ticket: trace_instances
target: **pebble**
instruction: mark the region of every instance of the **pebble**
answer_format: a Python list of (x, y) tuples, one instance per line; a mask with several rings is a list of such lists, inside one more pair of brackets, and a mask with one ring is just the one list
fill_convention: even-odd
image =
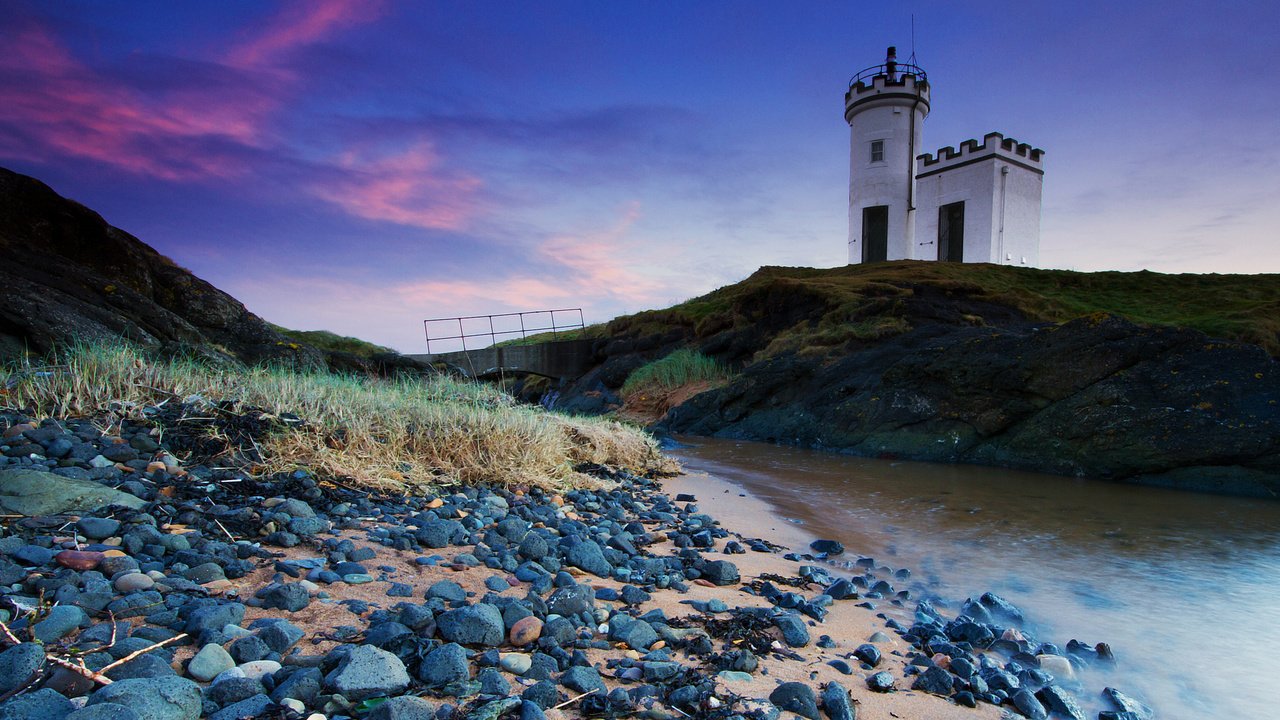
[(510, 629), (509, 638), (510, 643), (515, 646), (523, 646), (535, 642), (541, 635), (544, 623), (538, 617), (530, 615), (515, 622)]
[(103, 552), (91, 551), (65, 550), (54, 555), (54, 560), (61, 566), (80, 571), (94, 570), (104, 558)]
[(785, 682), (774, 689), (769, 696), (769, 701), (783, 711), (792, 712), (812, 720), (821, 720), (819, 715), (815, 696), (811, 687), (805, 683), (797, 682)]
[(114, 580), (115, 589), (121, 592), (126, 593), (146, 591), (155, 587), (156, 583), (150, 576), (142, 573), (127, 573)]
[(523, 675), (528, 672), (532, 665), (532, 659), (530, 655), (523, 653), (505, 653), (500, 656), (500, 665), (503, 669), (516, 675)]
[(892, 674), (886, 671), (881, 671), (869, 676), (866, 681), (869, 689), (875, 692), (888, 692), (894, 690), (894, 678)]
[(227, 651), (220, 645), (213, 643), (209, 643), (193, 656), (188, 665), (187, 671), (190, 676), (201, 682), (208, 682), (221, 673), (235, 666), (235, 662)]

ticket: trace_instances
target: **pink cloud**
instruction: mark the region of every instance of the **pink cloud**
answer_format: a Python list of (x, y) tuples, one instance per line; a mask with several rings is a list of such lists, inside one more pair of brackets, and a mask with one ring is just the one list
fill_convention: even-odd
[(372, 20), (382, 13), (382, 3), (368, 0), (325, 0), (313, 2), (298, 2), (287, 7), (266, 23), (263, 29), (254, 33), (227, 53), (226, 62), (233, 66), (258, 69), (277, 63), (283, 56), (297, 48), (313, 44), (344, 28)]
[(316, 196), (337, 206), (353, 216), (429, 229), (459, 229), (464, 227), (474, 208), (481, 181), (469, 175), (445, 171), (432, 143), (421, 142), (400, 152), (385, 156), (366, 150), (348, 149), (333, 162), (343, 172), (311, 186), (310, 190)]
[(50, 155), (93, 160), (133, 173), (170, 181), (188, 181), (239, 176), (249, 171), (241, 151), (269, 146), (268, 125), (288, 95), (278, 73), (267, 72), (290, 51), (319, 40), (340, 29), (376, 16), (377, 6), (350, 0), (292, 4), (224, 56), (207, 62), (229, 66), (225, 83), (205, 85), (195, 83), (183, 90), (150, 94), (79, 62), (48, 30), (31, 20), (12, 20), (3, 32), (5, 52), (0, 54), (0, 123), (17, 131), (0, 134), (0, 155), (47, 163)]
[(10, 133), (0, 144), (1, 153), (40, 161), (47, 152), (108, 163), (134, 173), (172, 180), (228, 176), (234, 172), (226, 158), (208, 154), (165, 152), (164, 141), (219, 137), (247, 143), (253, 133), (252, 117), (259, 109), (250, 101), (235, 106), (210, 102), (205, 107), (184, 107), (149, 98), (99, 76), (80, 63), (40, 27), (32, 26), (19, 29), (0, 58), (0, 75), (16, 81), (0, 83), (0, 122), (21, 129), (22, 138)]

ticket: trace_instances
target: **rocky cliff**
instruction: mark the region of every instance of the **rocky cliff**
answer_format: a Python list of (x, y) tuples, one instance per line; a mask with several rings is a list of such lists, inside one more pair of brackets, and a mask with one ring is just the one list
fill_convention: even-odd
[(28, 352), (41, 356), (68, 342), (126, 339), (154, 351), (170, 354), (189, 354), (216, 361), (253, 363), (284, 360), (304, 366), (326, 366), (346, 370), (366, 370), (378, 366), (413, 366), (412, 360), (392, 355), (372, 361), (346, 353), (325, 352), (290, 339), (245, 308), (239, 301), (189, 272), (128, 233), (109, 225), (98, 213), (60, 195), (36, 179), (0, 168), (0, 335), (0, 358), (11, 358)]
[[(1280, 493), (1280, 375), (1275, 358), (1257, 343), (1214, 338), (1189, 327), (1138, 322), (1098, 310), (1081, 315), (1066, 308), (1077, 290), (1059, 288), (1049, 295), (1032, 292), (1048, 271), (983, 266), (935, 268), (919, 263), (897, 263), (878, 268), (841, 268), (829, 271), (767, 269), (740, 284), (672, 309), (614, 320), (597, 349), (598, 366), (563, 396), (565, 407), (600, 410), (617, 402), (616, 390), (634, 368), (677, 347), (692, 346), (739, 369), (731, 382), (695, 396), (671, 410), (658, 426), (668, 431), (796, 444), (870, 456), (983, 464), (1226, 493), (1271, 497)], [(1236, 277), (1236, 290), (1193, 300), (1246, 316), (1256, 304), (1262, 318), (1280, 295), (1276, 276)], [(1145, 273), (1141, 283), (1163, 287), (1167, 305), (1175, 304), (1182, 286), (1198, 279)], [(1081, 296), (1114, 297), (1114, 287), (1090, 286), (1086, 273), (1059, 276), (1061, 283), (1081, 282)], [(1252, 338), (1269, 331), (1265, 324), (1244, 323), (1235, 334)], [(1106, 282), (1132, 283), (1133, 277), (1118, 277)], [(1129, 295), (1126, 308), (1139, 307)]]

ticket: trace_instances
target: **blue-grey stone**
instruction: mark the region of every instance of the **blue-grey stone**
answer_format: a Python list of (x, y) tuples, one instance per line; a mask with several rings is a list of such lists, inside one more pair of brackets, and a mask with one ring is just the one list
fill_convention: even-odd
[(167, 656), (157, 651), (141, 655), (109, 671), (106, 675), (113, 680), (117, 681), (134, 678), (155, 678), (173, 676), (177, 674), (170, 664)]
[(245, 718), (255, 718), (260, 716), (273, 704), (270, 698), (264, 694), (259, 694), (227, 706), (209, 716), (208, 720), (241, 720)]
[(466, 652), (462, 646), (454, 642), (450, 642), (435, 649), (424, 657), (418, 671), (418, 678), (430, 686), (439, 687), (455, 682), (467, 681), (470, 677), (470, 670)]
[(311, 705), (322, 690), (323, 675), (318, 668), (301, 668), (296, 670), (276, 686), (271, 693), (271, 697), (274, 702), (280, 703), (287, 698), (292, 698), (300, 701), (307, 705)]
[(238, 675), (229, 673), (216, 679), (206, 690), (206, 698), (220, 706), (230, 705), (264, 692), (264, 687), (261, 680), (256, 677), (245, 677), (242, 670), (238, 668), (233, 673), (242, 673)]
[(955, 681), (949, 672), (937, 666), (931, 666), (919, 675), (912, 684), (912, 689), (945, 696), (950, 695)]
[(436, 709), (427, 699), (409, 695), (389, 699), (378, 705), (368, 717), (368, 720), (436, 720)]
[(63, 720), (75, 709), (70, 700), (54, 690), (47, 687), (9, 699), (0, 705), (0, 720)]
[(84, 517), (77, 522), (77, 530), (82, 534), (90, 539), (99, 540), (113, 536), (118, 532), (121, 525), (120, 521), (110, 518)]
[(786, 682), (775, 688), (769, 695), (769, 701), (781, 710), (794, 713), (815, 720), (820, 720), (814, 692), (807, 684), (799, 682)]
[(466, 592), (458, 583), (448, 580), (442, 580), (435, 583), (427, 589), (425, 595), (426, 599), (439, 598), (452, 603), (458, 603), (465, 602), (467, 597)]
[(243, 621), (246, 609), (244, 605), (239, 603), (221, 603), (216, 605), (209, 605), (198, 608), (188, 616), (184, 629), (186, 633), (198, 638), (205, 633), (220, 632), (225, 625), (238, 625)]
[(25, 683), (44, 663), (46, 655), (42, 646), (36, 643), (22, 643), (0, 652), (0, 694), (11, 691)]
[(740, 579), (739, 570), (735, 564), (726, 560), (717, 560), (706, 563), (702, 570), (702, 577), (718, 586), (725, 586), (737, 583)]
[(822, 708), (831, 720), (856, 720), (856, 711), (849, 690), (839, 683), (834, 681), (827, 684), (822, 693), (821, 698)]
[(311, 601), (307, 588), (300, 583), (274, 583), (257, 592), (256, 596), (262, 600), (263, 607), (270, 609), (274, 608), (292, 612), (296, 612), (307, 607)]
[(98, 689), (89, 697), (88, 704), (113, 703), (129, 707), (148, 720), (199, 720), (202, 708), (201, 693), (198, 685), (190, 680), (175, 676), (159, 678), (126, 679)]
[(208, 682), (222, 672), (235, 666), (235, 661), (227, 651), (220, 645), (213, 643), (209, 643), (193, 656), (187, 667), (187, 671), (190, 676), (201, 682)]
[(791, 647), (804, 647), (810, 643), (810, 635), (803, 619), (798, 615), (791, 613), (785, 613), (774, 618), (774, 623), (781, 630), (785, 643)]
[(77, 710), (66, 716), (65, 720), (146, 720), (131, 708), (114, 703), (102, 703), (95, 705), (91, 705)]
[(392, 653), (365, 644), (355, 647), (342, 661), (340, 665), (326, 677), (326, 684), (349, 700), (357, 701), (372, 697), (397, 695), (408, 687), (410, 679), (402, 661)]
[(43, 643), (48, 644), (67, 636), (81, 627), (88, 624), (88, 616), (81, 608), (73, 605), (58, 605), (51, 608), (45, 618), (32, 627), (32, 633), (35, 639)]
[(602, 549), (598, 544), (590, 540), (585, 540), (570, 546), (565, 555), (565, 559), (568, 564), (601, 577), (609, 577), (612, 572), (612, 566), (604, 556)]
[(138, 497), (89, 480), (79, 480), (28, 468), (0, 467), (0, 512), (30, 516), (77, 513), (86, 514), (109, 505), (118, 505), (134, 508), (141, 508), (146, 503)]
[(479, 603), (442, 613), (437, 619), (439, 633), (446, 640), (464, 645), (478, 645), (496, 647), (502, 644), (505, 634), (501, 613), (495, 606), (483, 603)]
[(1046, 720), (1048, 717), (1048, 713), (1042, 703), (1028, 689), (1024, 688), (1013, 695), (1011, 700), (1015, 707), (1025, 716), (1033, 720)]
[(573, 666), (564, 672), (560, 679), (561, 685), (579, 693), (583, 693), (592, 691), (603, 692), (607, 689), (599, 674), (593, 667), (579, 666)]
[(876, 692), (888, 692), (894, 689), (894, 679), (892, 674), (886, 671), (881, 671), (869, 676), (866, 681), (869, 689)]

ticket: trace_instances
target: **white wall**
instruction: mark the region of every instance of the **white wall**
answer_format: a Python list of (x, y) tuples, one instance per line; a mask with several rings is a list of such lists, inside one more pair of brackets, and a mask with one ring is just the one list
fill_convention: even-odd
[(965, 201), (964, 242), (963, 261), (1032, 266), (1038, 265), (1042, 180), (1042, 153), (1022, 145), (1004, 146), (1008, 142), (998, 133), (989, 133), (980, 144), (973, 141), (962, 143), (958, 152), (949, 147), (939, 151), (938, 156), (926, 155), (916, 158), (918, 213), (916, 233), (916, 255), (918, 259), (937, 260), (938, 213), (940, 206), (955, 202)]
[[(901, 94), (915, 92), (914, 79), (905, 77), (904, 85), (886, 87), (882, 78), (875, 78), (872, 88), (851, 98), (858, 101), (851, 117), (846, 114), (850, 127), (850, 171), (848, 261), (852, 264), (861, 263), (863, 248), (861, 235), (863, 208), (881, 205), (888, 206), (888, 231), (887, 254), (889, 260), (914, 258), (915, 243), (914, 216), (918, 213), (907, 213), (908, 201), (915, 168), (913, 154), (921, 149), (923, 122), (928, 110), (928, 90), (922, 90), (922, 102), (901, 98), (874, 99), (874, 95), (881, 93)], [(884, 162), (871, 163), (870, 145), (873, 140), (883, 140), (885, 145)], [(914, 113), (914, 139), (911, 118)]]

